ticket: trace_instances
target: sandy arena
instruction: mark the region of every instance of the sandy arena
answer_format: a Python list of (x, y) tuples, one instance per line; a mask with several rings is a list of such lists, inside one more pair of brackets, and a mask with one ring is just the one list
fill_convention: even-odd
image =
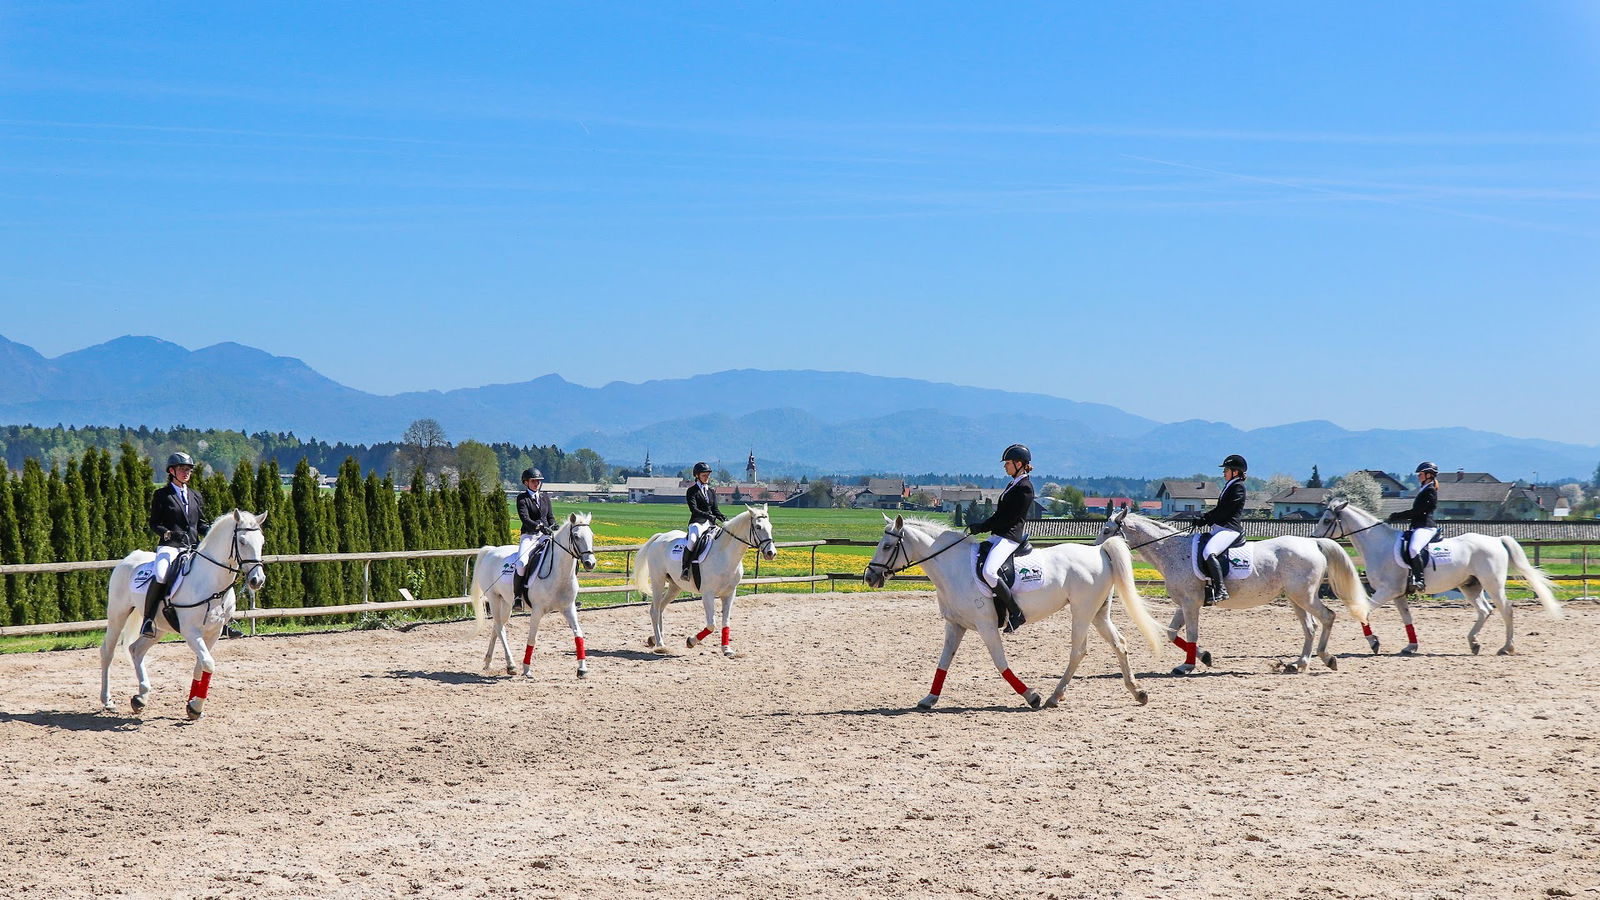
[[(943, 631), (928, 593), (764, 595), (738, 601), (734, 634), (738, 660), (681, 644), (700, 624), (697, 602), (668, 610), (673, 656), (645, 653), (646, 611), (637, 607), (585, 612), (591, 676), (575, 680), (570, 635), (556, 616), (546, 620), (531, 679), (479, 674), (484, 644), (467, 624), (222, 642), (206, 718), (193, 725), (182, 718), (192, 656), (178, 644), (152, 652), (153, 705), (143, 719), (94, 712), (99, 684), (96, 651), (0, 656), (0, 897), (877, 897), (1600, 897), (1600, 606), (1575, 602), (1562, 622), (1519, 606), (1518, 657), (1469, 656), (1464, 609), (1419, 610), (1422, 657), (1372, 656), (1347, 619), (1334, 632), (1340, 671), (1271, 675), (1270, 662), (1297, 653), (1301, 637), (1285, 607), (1207, 614), (1201, 642), (1216, 654), (1216, 669), (1186, 679), (1144, 674), (1150, 706), (1134, 705), (1098, 636), (1062, 709), (1030, 712), (995, 673), (979, 639), (968, 636), (935, 713), (908, 710), (926, 692)], [(1066, 618), (1030, 625), (1009, 644), (1013, 669), (1045, 693), (1066, 665)], [(1382, 609), (1374, 622), (1392, 650), (1402, 644), (1397, 614)], [(1139, 646), (1136, 670), (1162, 674), (1180, 660), (1174, 650), (1156, 661)], [(125, 658), (114, 665), (113, 693), (124, 705), (134, 686)], [(1498, 619), (1490, 621), (1486, 653), (1499, 645)], [(1118, 627), (1137, 640), (1119, 607)]]

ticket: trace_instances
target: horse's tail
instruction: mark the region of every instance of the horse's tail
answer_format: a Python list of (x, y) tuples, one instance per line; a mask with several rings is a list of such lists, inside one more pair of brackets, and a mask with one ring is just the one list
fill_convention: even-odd
[(1506, 548), (1512, 566), (1526, 582), (1550, 615), (1558, 618), (1562, 616), (1562, 608), (1553, 591), (1554, 585), (1542, 570), (1532, 565), (1518, 542), (1510, 536), (1504, 536), (1499, 539)]
[[(651, 536), (635, 555), (635, 566), (633, 574), (633, 586), (641, 594), (643, 599), (652, 599), (652, 571), (650, 563), (651, 552), (657, 541), (657, 536)], [(684, 552), (689, 552), (687, 547)]]
[(473, 612), (476, 625), (475, 633), (481, 634), (486, 620), (484, 608), (485, 593), (481, 578), (481, 568), (485, 558), (495, 547), (488, 545), (483, 545), (479, 550), (474, 560), (473, 573), (468, 590), (468, 600)]
[(1328, 576), (1335, 594), (1343, 601), (1350, 615), (1362, 624), (1366, 624), (1372, 607), (1370, 599), (1361, 581), (1360, 575), (1350, 557), (1339, 543), (1327, 538), (1315, 538), (1315, 542), (1326, 560)]
[(1118, 535), (1105, 540), (1100, 546), (1102, 554), (1106, 559), (1112, 576), (1113, 587), (1122, 598), (1130, 617), (1147, 642), (1152, 652), (1159, 657), (1163, 648), (1161, 629), (1158, 623), (1150, 616), (1138, 591), (1134, 576), (1133, 559), (1126, 540)]

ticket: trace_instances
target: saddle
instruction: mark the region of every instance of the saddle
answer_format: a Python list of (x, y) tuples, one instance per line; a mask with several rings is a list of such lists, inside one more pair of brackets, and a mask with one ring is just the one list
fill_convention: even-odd
[[(171, 604), (170, 600), (184, 577), (192, 567), (195, 548), (185, 548), (174, 558), (169, 568), (166, 583), (167, 591), (160, 603), (158, 610), (175, 632), (179, 630), (177, 611)], [(135, 569), (130, 582), (130, 592), (142, 600), (154, 582), (154, 561), (139, 566)]]
[[(1243, 578), (1253, 573), (1253, 559), (1248, 550), (1240, 553), (1231, 552), (1249, 546), (1246, 539), (1242, 534), (1223, 552), (1218, 554), (1217, 558), (1224, 578), (1234, 577)], [(1192, 570), (1197, 578), (1205, 580), (1206, 576), (1200, 567), (1200, 558), (1205, 542), (1209, 536), (1204, 533), (1197, 533), (1192, 537), (1190, 558)], [(1230, 574), (1235, 567), (1240, 570), (1237, 576)]]
[(690, 567), (690, 575), (694, 589), (699, 591), (702, 583), (700, 557), (704, 554), (722, 529), (714, 524), (704, 530), (694, 544), (690, 545), (687, 540), (683, 540), (680, 560), (685, 558), (692, 560)]
[(547, 565), (553, 567), (553, 540), (547, 539), (536, 544), (532, 551), (525, 571), (531, 573), (535, 578), (542, 579), (549, 575)]
[[(1421, 551), (1422, 564), (1426, 568), (1431, 561), (1436, 570), (1438, 560), (1434, 558), (1437, 548), (1435, 546), (1445, 539), (1444, 528), (1436, 528), (1435, 533)], [(1395, 550), (1397, 560), (1404, 566), (1410, 567), (1408, 550), (1414, 529), (1405, 529), (1398, 535)], [(1449, 562), (1449, 553), (1444, 553), (1445, 561)]]
[[(1015, 587), (1016, 573), (1015, 559), (1026, 556), (1034, 550), (1029, 539), (1029, 535), (1024, 535), (1024, 539), (1008, 560), (1003, 564), (998, 573), (998, 577), (1009, 587)], [(983, 580), (982, 575), (986, 560), (993, 547), (991, 543), (985, 541), (978, 544), (975, 560), (975, 573), (981, 584)]]

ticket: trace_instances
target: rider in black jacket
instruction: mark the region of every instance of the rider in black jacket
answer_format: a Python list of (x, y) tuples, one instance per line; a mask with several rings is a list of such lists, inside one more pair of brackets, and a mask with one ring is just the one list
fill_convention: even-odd
[(1009, 586), (999, 576), (1000, 569), (1026, 539), (1025, 524), (1035, 498), (1035, 492), (1028, 473), (1032, 470), (1031, 451), (1023, 444), (1012, 444), (1003, 451), (1002, 462), (1006, 473), (1013, 478), (1000, 495), (993, 514), (979, 522), (969, 523), (967, 530), (972, 533), (992, 533), (987, 542), (991, 545), (983, 567), (982, 578), (993, 590), (997, 606), (1004, 608), (1006, 621), (1004, 631), (1009, 634), (1026, 622)]
[(1210, 606), (1229, 598), (1219, 555), (1235, 543), (1242, 534), (1243, 528), (1239, 518), (1247, 503), (1247, 494), (1244, 482), (1248, 462), (1239, 454), (1229, 454), (1221, 464), (1226, 480), (1220, 491), (1217, 504), (1195, 520), (1194, 527), (1198, 529), (1212, 528), (1210, 535), (1203, 540), (1199, 567), (1207, 580), (1204, 605)]
[(167, 461), (167, 483), (152, 494), (148, 526), (158, 537), (154, 576), (146, 591), (144, 615), (140, 632), (142, 636), (155, 637), (154, 618), (177, 573), (173, 562), (183, 550), (198, 546), (201, 534), (210, 528), (210, 520), (206, 518), (203, 495), (188, 484), (196, 463), (187, 453), (179, 451), (170, 455)]
[(514, 588), (514, 609), (523, 605), (527, 600), (527, 585), (531, 569), (528, 564), (537, 545), (554, 532), (555, 523), (549, 494), (540, 490), (544, 478), (541, 471), (536, 468), (528, 468), (521, 474), (525, 490), (517, 496), (517, 510), (521, 524)]
[(1411, 509), (1397, 512), (1388, 517), (1389, 523), (1407, 523), (1408, 529), (1402, 542), (1403, 553), (1411, 569), (1408, 579), (1407, 593), (1418, 593), (1425, 589), (1425, 570), (1428, 560), (1427, 547), (1439, 530), (1434, 517), (1438, 501), (1437, 467), (1433, 462), (1423, 461), (1415, 469), (1420, 485)]
[(712, 524), (723, 522), (727, 519), (718, 506), (714, 489), (709, 484), (712, 468), (704, 461), (695, 463), (693, 470), (694, 483), (686, 491), (686, 502), (690, 511), (690, 520), (682, 562), (682, 577), (687, 581), (691, 576), (691, 565), (703, 550), (702, 543)]

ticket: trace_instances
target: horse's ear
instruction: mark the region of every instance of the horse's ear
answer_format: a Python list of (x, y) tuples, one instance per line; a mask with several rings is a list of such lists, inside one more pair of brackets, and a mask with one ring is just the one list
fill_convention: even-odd
[(256, 516), (256, 523), (258, 527), (264, 525), (265, 522), (268, 516), (268, 511), (264, 511)]
[(904, 520), (902, 515), (897, 515), (894, 520), (894, 525), (897, 531), (903, 529), (904, 525)]
[(234, 509), (232, 512), (232, 517), (236, 523), (240, 522), (240, 510)]
[(891, 518), (885, 513), (881, 513), (882, 516), (886, 524), (891, 524), (892, 522)]
[(569, 513), (568, 520), (569, 524), (577, 524), (577, 513)]

